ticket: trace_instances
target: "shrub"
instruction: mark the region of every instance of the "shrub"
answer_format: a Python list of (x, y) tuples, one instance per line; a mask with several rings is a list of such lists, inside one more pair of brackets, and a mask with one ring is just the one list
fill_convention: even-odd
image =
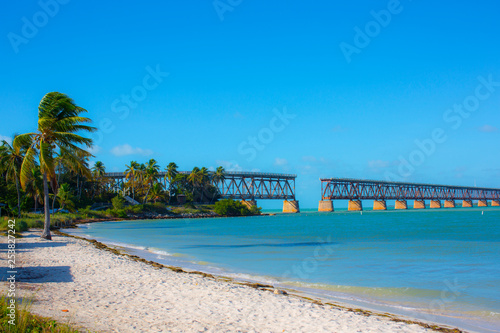
[[(34, 315), (29, 312), (31, 305), (31, 300), (24, 299), (23, 301), (17, 300), (15, 308), (13, 309), (14, 313), (8, 307), (10, 303), (6, 295), (0, 295), (0, 331), (3, 332), (19, 333), (32, 332), (38, 332), (43, 333), (47, 332), (70, 333), (76, 333), (80, 331), (66, 324), (59, 323), (49, 318), (45, 318)], [(12, 325), (8, 322), (12, 319), (11, 314), (14, 314), (15, 320), (15, 325)]]
[(125, 204), (125, 200), (122, 196), (118, 195), (111, 199), (112, 205), (115, 210), (120, 210), (124, 208)]
[(244, 216), (251, 215), (250, 210), (243, 204), (241, 202), (230, 199), (224, 199), (217, 202), (214, 206), (214, 210), (218, 215), (227, 216)]
[(110, 212), (113, 217), (123, 218), (127, 218), (127, 212), (123, 209), (112, 209)]

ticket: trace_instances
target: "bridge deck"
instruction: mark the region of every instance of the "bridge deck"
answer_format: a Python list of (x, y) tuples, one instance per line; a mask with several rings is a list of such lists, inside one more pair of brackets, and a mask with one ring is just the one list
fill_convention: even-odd
[(322, 178), (322, 200), (345, 199), (353, 200), (356, 199), (365, 199), (384, 200), (388, 199), (401, 200), (407, 199), (424, 200), (499, 200), (500, 196), (500, 189), (491, 188), (469, 187), (450, 185), (425, 184), (419, 183), (397, 182), (341, 178)]

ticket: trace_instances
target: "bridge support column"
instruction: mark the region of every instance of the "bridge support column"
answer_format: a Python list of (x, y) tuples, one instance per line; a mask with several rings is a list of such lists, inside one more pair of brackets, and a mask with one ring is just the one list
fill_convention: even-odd
[(320, 200), (319, 203), (318, 211), (321, 212), (332, 212), (334, 211), (333, 202), (332, 200)]
[(478, 207), (487, 207), (488, 205), (488, 204), (487, 200), (478, 200)]
[(295, 200), (289, 201), (285, 200), (283, 203), (283, 213), (299, 213), (300, 211), (299, 206), (299, 202)]
[(441, 208), (441, 201), (439, 200), (431, 200), (430, 203), (430, 208)]
[(406, 210), (407, 208), (407, 201), (405, 200), (396, 200), (395, 203), (395, 209), (398, 210)]
[(376, 200), (374, 201), (373, 210), (387, 210), (386, 200)]
[(455, 208), (455, 201), (453, 200), (445, 200), (444, 205), (445, 208)]
[(355, 200), (349, 200), (348, 206), (348, 210), (351, 211), (362, 211), (362, 204), (361, 200), (357, 199)]
[(463, 200), (462, 207), (473, 207), (473, 205), (472, 200)]
[(242, 204), (246, 206), (247, 208), (251, 210), (253, 206), (257, 206), (257, 204), (255, 200), (253, 199), (251, 200), (241, 200)]
[(414, 200), (414, 204), (413, 208), (416, 209), (423, 209), (427, 208), (425, 206), (425, 201), (423, 200)]
[(500, 200), (492, 200), (491, 205), (492, 206), (500, 206)]

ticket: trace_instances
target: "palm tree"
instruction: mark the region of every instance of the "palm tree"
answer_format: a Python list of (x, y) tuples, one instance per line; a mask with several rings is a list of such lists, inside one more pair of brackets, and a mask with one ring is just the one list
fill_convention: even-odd
[(145, 164), (142, 163), (138, 166), (137, 171), (137, 176), (140, 187), (139, 195), (140, 194), (144, 194), (144, 180), (145, 176), (146, 168)]
[(203, 202), (203, 197), (205, 193), (206, 196), (206, 190), (210, 182), (209, 172), (207, 168), (203, 167), (199, 170), (198, 175), (198, 179), (200, 187), (200, 202)]
[(170, 162), (172, 163), (169, 163), (166, 169), (166, 171), (167, 171), (165, 176), (167, 179), (169, 183), (169, 205), (171, 200), (172, 194), (172, 190), (174, 186), (175, 182), (176, 176), (178, 173), (177, 169), (178, 167), (175, 162)]
[[(37, 155), (43, 177), (45, 218), (44, 231), (40, 237), (51, 240), (50, 227), (49, 194), (48, 181), (52, 183), (52, 188), (57, 188), (57, 183), (55, 169), (54, 156), (58, 148), (60, 155), (64, 154), (65, 158), (76, 164), (80, 163), (78, 156), (90, 157), (93, 155), (78, 146), (82, 144), (89, 148), (92, 146), (92, 140), (81, 136), (75, 133), (82, 131), (93, 132), (97, 129), (84, 123), (92, 123), (90, 119), (81, 116), (86, 110), (76, 105), (74, 101), (64, 94), (57, 92), (50, 92), (43, 97), (38, 108), (38, 132), (19, 135), (14, 139), (13, 147), (17, 149), (21, 147), (29, 147), (23, 160), (20, 175), (20, 183), (24, 190), (32, 170), (35, 166)], [(80, 167), (90, 178), (90, 171), (81, 164)]]
[(34, 210), (37, 211), (38, 203), (42, 203), (43, 193), (43, 177), (40, 170), (40, 166), (36, 166), (35, 168), (31, 170), (31, 174), (29, 179), (26, 185), (26, 193), (30, 196), (34, 198), (35, 204)]
[(99, 192), (99, 194), (101, 193), (102, 181), (102, 179), (105, 173), (105, 166), (103, 162), (99, 161), (97, 161), (92, 169), (92, 171), (94, 178), (97, 183)]
[(60, 210), (64, 209), (67, 205), (69, 211), (71, 211), (71, 212), (75, 210), (75, 206), (73, 200), (73, 195), (71, 191), (70, 185), (65, 183), (60, 186), (58, 190), (57, 197), (59, 201), (60, 205)]
[(199, 173), (200, 169), (198, 167), (194, 167), (190, 174), (188, 175), (187, 180), (191, 185), (192, 187), (192, 191), (193, 201), (194, 199), (194, 192), (197, 186), (198, 186), (199, 178)]
[(135, 200), (135, 186), (134, 186), (136, 175), (137, 177), (137, 170), (139, 166), (138, 162), (134, 161), (132, 161), (131, 160), (130, 165), (126, 165), (126, 172), (125, 170), (126, 179), (128, 179), (131, 184), (133, 197)]
[(154, 159), (150, 159), (146, 166), (145, 175), (145, 184), (149, 184), (147, 192), (144, 198), (143, 204), (146, 202), (150, 191), (152, 187), (157, 181), (158, 175), (160, 168), (159, 166)]
[(225, 169), (221, 166), (219, 166), (216, 170), (214, 174), (212, 176), (212, 181), (214, 185), (215, 188), (213, 196), (212, 201), (213, 202), (218, 192), (220, 182), (224, 181), (225, 177)]
[(21, 210), (20, 206), (21, 196), (19, 182), (19, 176), (22, 163), (24, 156), (24, 148), (21, 146), (13, 147), (6, 141), (2, 139), (0, 149), (0, 173), (5, 173), (7, 181), (15, 182), (17, 193), (18, 198), (17, 202), (18, 212), (18, 217), (21, 218)]
[(162, 198), (164, 194), (163, 187), (164, 186), (160, 183), (155, 183), (152, 187), (150, 192), (149, 195), (153, 200), (155, 204), (157, 201), (157, 200)]

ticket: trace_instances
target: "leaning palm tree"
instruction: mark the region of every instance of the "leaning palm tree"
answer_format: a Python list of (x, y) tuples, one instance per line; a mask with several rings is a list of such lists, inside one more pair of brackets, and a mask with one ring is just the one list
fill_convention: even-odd
[[(54, 157), (57, 152), (73, 163), (80, 163), (78, 156), (93, 156), (77, 145), (84, 145), (89, 148), (92, 146), (92, 140), (81, 136), (75, 133), (82, 131), (93, 132), (97, 129), (84, 124), (91, 123), (90, 119), (81, 116), (86, 110), (76, 105), (74, 101), (66, 95), (58, 92), (50, 92), (43, 97), (38, 108), (38, 132), (19, 135), (15, 138), (13, 144), (13, 148), (29, 147), (23, 160), (20, 175), (21, 186), (25, 189), (31, 170), (35, 167), (37, 156), (43, 177), (45, 218), (44, 231), (40, 237), (51, 240), (50, 227), (49, 194), (49, 181), (53, 188), (57, 188), (57, 182), (54, 161)], [(86, 169), (84, 173), (90, 178), (90, 170)]]
[(177, 168), (179, 167), (174, 162), (170, 162), (172, 163), (169, 163), (166, 169), (166, 171), (167, 171), (165, 176), (169, 183), (169, 203), (170, 203), (172, 195), (172, 191), (175, 184), (176, 175), (178, 174)]
[(2, 139), (0, 149), (0, 173), (5, 173), (6, 180), (14, 182), (16, 186), (18, 201), (17, 199), (18, 216), (20, 219), (21, 215), (21, 210), (20, 206), (21, 196), (19, 182), (19, 176), (22, 163), (24, 156), (24, 150), (22, 146), (13, 147), (6, 141)]
[(63, 210), (66, 206), (71, 213), (75, 210), (74, 197), (72, 193), (71, 194), (71, 189), (70, 185), (65, 183), (66, 184), (62, 184), (59, 188), (56, 196), (59, 201), (60, 205), (60, 209), (58, 210)]

